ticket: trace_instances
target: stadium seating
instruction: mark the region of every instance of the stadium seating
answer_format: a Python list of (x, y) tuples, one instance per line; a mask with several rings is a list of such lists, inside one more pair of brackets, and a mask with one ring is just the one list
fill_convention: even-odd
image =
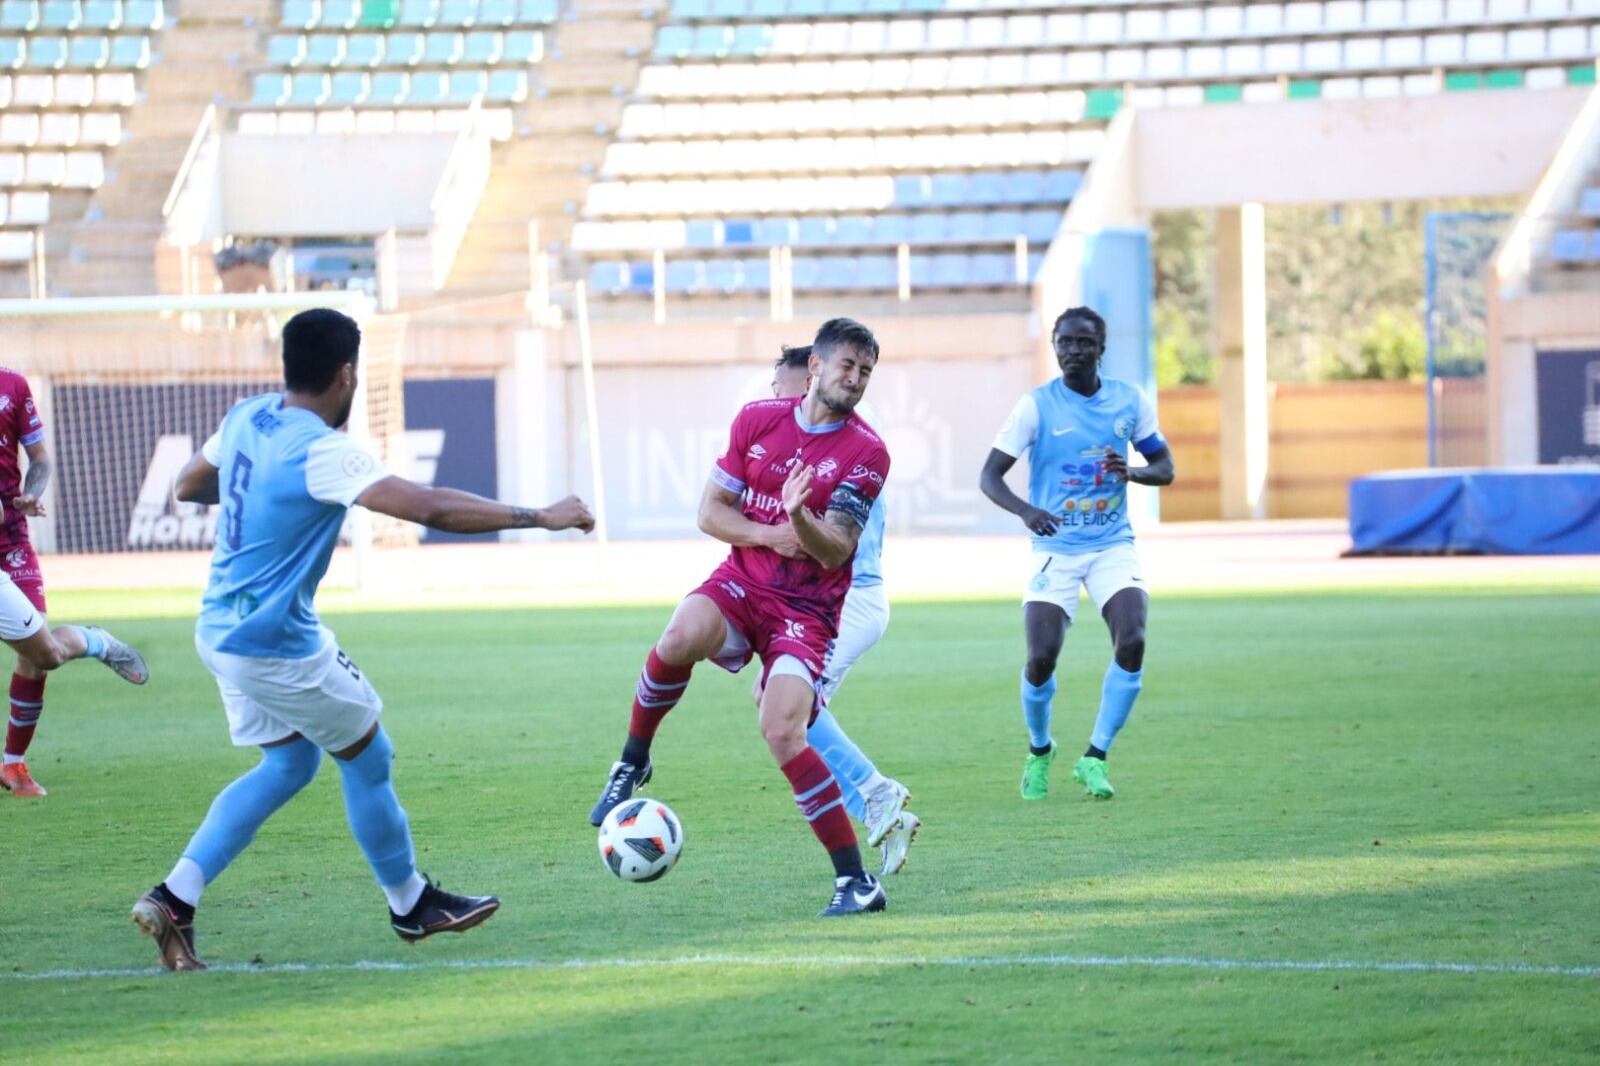
[[(741, 245), (831, 249), (794, 275), (832, 288), (895, 288), (873, 264), (876, 247), (909, 244), (912, 287), (956, 288), (1015, 283), (1015, 272), (997, 267), (1020, 238), (1032, 252), (1049, 242), (1111, 120), (1123, 106), (1219, 106), (1240, 102), (1406, 95), (1592, 84), (1600, 41), (1600, 0), (1322, 0), (1189, 4), (1114, 0), (675, 0), (597, 181), (591, 188), (573, 244), (593, 256), (659, 248), (672, 258)], [(638, 292), (638, 284), (600, 286), (599, 278), (634, 277), (627, 264), (603, 263), (590, 277), (602, 291)]]
[(152, 39), (164, 26), (169, 15), (161, 0), (0, 0), (0, 262), (25, 262), (33, 256), (33, 230), (54, 220), (54, 204), (67, 194), (81, 200), (106, 180), (106, 154), (122, 140), (125, 114), (135, 101), (138, 74), (152, 62)]

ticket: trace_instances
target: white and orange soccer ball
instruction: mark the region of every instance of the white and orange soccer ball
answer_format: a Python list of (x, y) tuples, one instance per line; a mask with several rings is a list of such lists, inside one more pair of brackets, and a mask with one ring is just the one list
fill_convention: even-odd
[(643, 797), (635, 797), (615, 806), (603, 819), (598, 836), (598, 846), (602, 860), (610, 872), (623, 880), (639, 882), (654, 881), (665, 875), (677, 862), (683, 846), (683, 829), (678, 817), (661, 801)]

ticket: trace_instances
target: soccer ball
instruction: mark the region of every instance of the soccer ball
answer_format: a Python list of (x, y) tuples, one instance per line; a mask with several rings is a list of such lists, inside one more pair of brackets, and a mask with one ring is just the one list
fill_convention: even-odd
[(605, 817), (599, 830), (598, 845), (602, 861), (615, 876), (627, 881), (650, 882), (664, 876), (678, 860), (683, 844), (683, 833), (680, 821), (662, 802), (653, 799), (637, 797), (617, 805)]

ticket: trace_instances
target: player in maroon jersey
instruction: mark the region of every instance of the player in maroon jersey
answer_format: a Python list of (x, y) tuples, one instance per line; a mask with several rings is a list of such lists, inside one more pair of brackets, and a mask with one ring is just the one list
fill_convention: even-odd
[[(26, 379), (20, 374), (0, 367), (0, 522), (0, 638), (19, 653), (10, 686), (10, 712), (0, 773), (0, 787), (19, 797), (42, 797), (47, 793), (32, 777), (24, 760), (42, 710), (46, 673), (68, 661), (86, 656), (100, 659), (127, 680), (142, 685), (149, 675), (139, 654), (98, 627), (65, 625), (48, 628), (42, 574), (28, 534), (27, 517), (46, 514), (41, 498), (50, 477), (51, 463), (44, 441), (44, 428)], [(25, 478), (20, 471), (19, 449), (27, 451), (29, 463)]]
[(855, 547), (889, 471), (889, 455), (880, 437), (854, 412), (878, 358), (878, 344), (869, 329), (847, 318), (825, 322), (815, 337), (810, 364), (812, 385), (804, 397), (757, 401), (743, 408), (732, 425), (728, 448), (713, 469), (699, 508), (700, 529), (733, 547), (726, 561), (680, 604), (648, 657), (637, 687), (626, 743), (590, 816), (593, 825), (651, 778), (650, 746), (659, 724), (684, 693), (694, 664), (707, 658), (733, 673), (758, 656), (762, 665), (761, 728), (769, 749), (791, 784), (796, 802), (835, 865), (835, 892), (824, 916), (883, 910), (887, 902), (882, 886), (863, 867), (857, 840), (835, 779), (806, 739), (806, 726), (815, 713), (824, 664), (850, 583)]

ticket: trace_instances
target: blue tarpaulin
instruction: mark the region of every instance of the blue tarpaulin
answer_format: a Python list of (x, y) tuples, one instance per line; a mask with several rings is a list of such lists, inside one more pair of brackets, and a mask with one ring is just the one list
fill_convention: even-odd
[(1600, 467), (1544, 467), (1491, 469), (1436, 469), (1387, 472), (1353, 480), (1349, 492), (1349, 521), (1354, 553), (1600, 554)]

